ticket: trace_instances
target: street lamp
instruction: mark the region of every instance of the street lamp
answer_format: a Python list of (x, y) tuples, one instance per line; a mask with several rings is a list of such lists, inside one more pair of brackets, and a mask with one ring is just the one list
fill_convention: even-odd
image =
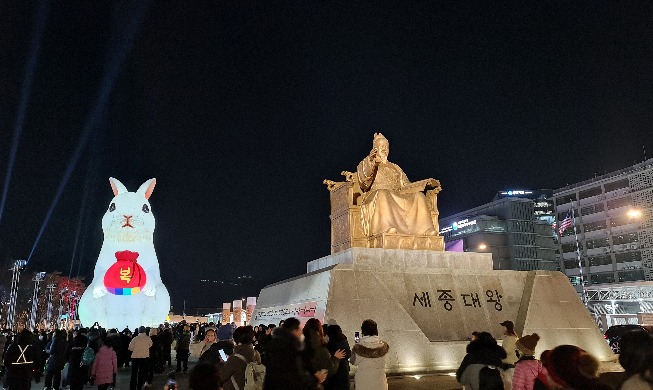
[(478, 247), (479, 250), (483, 250), (487, 249), (487, 245), (483, 243), (481, 243)]

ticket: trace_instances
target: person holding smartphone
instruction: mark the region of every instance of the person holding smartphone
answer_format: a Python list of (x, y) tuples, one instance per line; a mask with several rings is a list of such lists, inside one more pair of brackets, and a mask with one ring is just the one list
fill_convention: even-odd
[(378, 327), (375, 321), (369, 319), (362, 322), (361, 329), (362, 336), (352, 349), (352, 354), (350, 360), (351, 363), (358, 366), (355, 376), (355, 388), (358, 390), (387, 390), (388, 388), (385, 372), (386, 357), (389, 350), (389, 344), (378, 337)]

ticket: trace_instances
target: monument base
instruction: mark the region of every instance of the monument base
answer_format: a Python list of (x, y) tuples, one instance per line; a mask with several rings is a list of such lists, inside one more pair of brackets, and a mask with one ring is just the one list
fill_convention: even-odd
[(276, 323), (292, 315), (304, 322), (311, 317), (340, 325), (353, 346), (354, 331), (359, 331), (363, 320), (370, 318), (378, 323), (380, 337), (390, 344), (386, 369), (387, 373), (401, 373), (455, 370), (465, 355), (465, 348), (473, 331), (489, 331), (500, 341), (503, 328), (499, 323), (511, 319), (520, 335), (538, 333), (541, 338), (536, 351), (537, 357), (544, 350), (563, 344), (577, 345), (603, 361), (614, 359), (614, 355), (605, 342), (600, 332), (565, 275), (556, 271), (494, 271), (490, 254), (468, 252), (462, 253), (421, 250), (352, 248), (345, 251), (308, 263), (308, 274), (267, 286), (261, 291), (252, 319), (252, 325)]

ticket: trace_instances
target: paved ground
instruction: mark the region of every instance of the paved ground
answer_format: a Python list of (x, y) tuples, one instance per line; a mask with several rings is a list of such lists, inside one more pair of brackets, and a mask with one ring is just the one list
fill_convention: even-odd
[[(454, 376), (445, 373), (440, 374), (436, 374), (416, 376), (401, 376), (388, 378), (389, 390), (458, 390), (463, 388), (457, 382)], [(118, 372), (117, 382), (115, 390), (129, 390), (129, 384), (131, 372), (131, 368), (123, 368)], [(623, 371), (621, 367), (616, 361), (601, 364), (600, 372), (609, 374)], [(162, 390), (167, 380), (167, 371), (166, 373), (154, 376), (153, 390)], [(188, 390), (188, 374), (177, 374), (177, 380), (180, 390)], [(43, 390), (43, 382), (40, 383), (33, 383), (31, 389), (34, 390)], [(190, 359), (190, 366), (193, 366), (198, 359), (193, 355)], [(88, 386), (84, 389), (96, 389), (96, 386)]]

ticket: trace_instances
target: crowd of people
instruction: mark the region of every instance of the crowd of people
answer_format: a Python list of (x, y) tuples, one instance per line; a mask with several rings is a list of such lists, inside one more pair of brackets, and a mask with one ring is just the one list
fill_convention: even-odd
[[(140, 327), (132, 332), (128, 330), (104, 329), (97, 325), (70, 331), (58, 330), (35, 333), (25, 329), (15, 335), (0, 334), (0, 349), (3, 353), (3, 388), (11, 390), (26, 390), (43, 379), (45, 390), (60, 389), (80, 390), (90, 384), (102, 390), (116, 387), (116, 375), (120, 367), (131, 367), (130, 390), (150, 389), (155, 375), (169, 374), (164, 390), (245, 390), (254, 389), (277, 390), (350, 390), (350, 364), (357, 366), (354, 381), (356, 390), (388, 390), (385, 368), (389, 345), (379, 337), (378, 326), (373, 320), (364, 320), (352, 344), (337, 324), (323, 324), (316, 318), (309, 319), (303, 326), (298, 319), (291, 317), (277, 324), (237, 327), (233, 324), (164, 324), (155, 328)], [(512, 321), (503, 321), (504, 335), (501, 346), (489, 332), (474, 332), (466, 354), (456, 373), (457, 380), (467, 390), (555, 390), (562, 389), (585, 390), (653, 390), (653, 335), (640, 332), (627, 333), (621, 338), (619, 361), (625, 371), (616, 375), (598, 375), (599, 363), (595, 357), (577, 346), (561, 345), (541, 353), (538, 360), (535, 353), (540, 337), (537, 333), (518, 336)], [(194, 341), (199, 362), (189, 371), (188, 359)], [(186, 385), (179, 386), (177, 377), (188, 372)], [(176, 356), (176, 367), (172, 363), (173, 349)]]
[(473, 332), (471, 341), (467, 346), (466, 355), (456, 373), (456, 377), (466, 390), (577, 390), (653, 390), (653, 335), (641, 332), (632, 332), (624, 334), (621, 339), (619, 361), (624, 369), (624, 373), (599, 375), (599, 362), (594, 356), (579, 347), (572, 345), (561, 345), (549, 350), (542, 352), (539, 359), (535, 356), (535, 350), (540, 339), (537, 333), (530, 334), (520, 337), (516, 334), (513, 321), (505, 321), (500, 324), (504, 327), (504, 336), (501, 347), (493, 336), (487, 332)]
[[(116, 375), (120, 367), (131, 367), (130, 390), (150, 389), (155, 376), (169, 371), (165, 390), (189, 389), (194, 390), (246, 390), (251, 389), (282, 390), (350, 390), (350, 362), (358, 367), (355, 377), (356, 389), (386, 390), (385, 359), (390, 346), (379, 337), (377, 324), (371, 319), (363, 322), (352, 347), (340, 326), (323, 324), (317, 319), (310, 319), (302, 326), (298, 319), (291, 317), (277, 324), (236, 327), (232, 324), (188, 324), (183, 322), (174, 326), (164, 324), (155, 328), (139, 327), (133, 333), (129, 330), (103, 329), (97, 324), (90, 328), (33, 333), (25, 329), (15, 335), (7, 334), (0, 336), (0, 349), (3, 353), (3, 388), (11, 390), (28, 390), (34, 382), (44, 381), (44, 388), (50, 390), (64, 389), (79, 390), (90, 384), (102, 390), (116, 387)], [(188, 361), (192, 342), (198, 342), (199, 362), (189, 371)], [(188, 372), (188, 386), (177, 384), (177, 376)], [(174, 347), (176, 358), (176, 371), (172, 367), (172, 351)]]

